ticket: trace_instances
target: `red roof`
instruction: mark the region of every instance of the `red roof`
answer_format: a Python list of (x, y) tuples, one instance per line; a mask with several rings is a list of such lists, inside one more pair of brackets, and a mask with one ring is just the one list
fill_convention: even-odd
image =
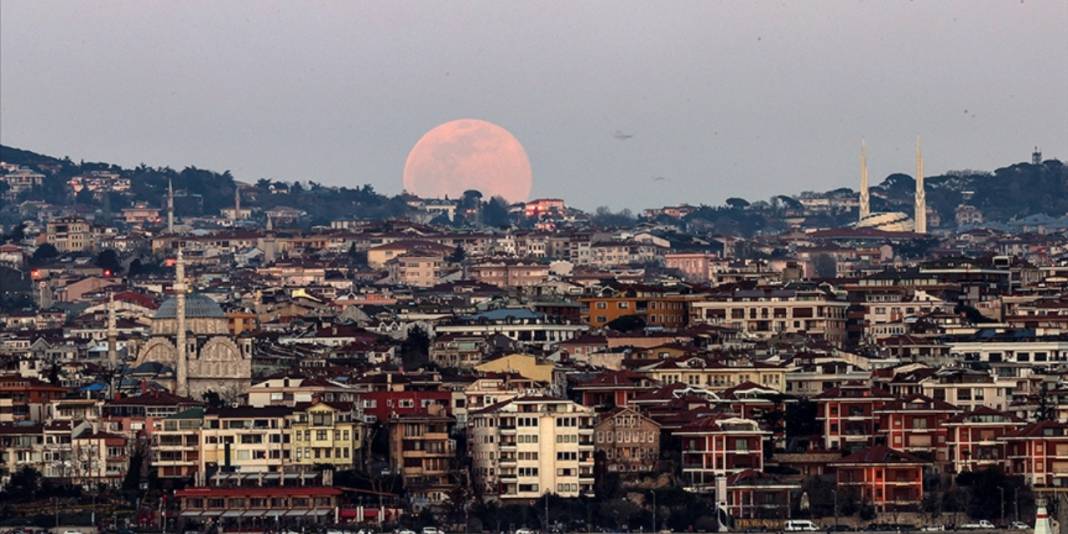
[(844, 457), (840, 460), (831, 463), (832, 465), (851, 464), (922, 464), (930, 463), (910, 454), (892, 449), (881, 445), (871, 447), (866, 448)]

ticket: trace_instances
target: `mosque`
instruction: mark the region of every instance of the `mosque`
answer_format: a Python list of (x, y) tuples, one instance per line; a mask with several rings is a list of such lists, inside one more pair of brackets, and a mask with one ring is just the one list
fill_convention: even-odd
[(214, 391), (225, 398), (245, 392), (251, 383), (252, 338), (236, 338), (230, 334), (228, 320), (218, 303), (206, 297), (187, 293), (182, 253), (180, 249), (177, 254), (174, 295), (161, 304), (152, 319), (149, 340), (141, 347), (134, 368), (150, 363), (156, 363), (174, 370), (173, 374), (162, 375), (156, 380), (179, 395), (200, 398), (205, 392)]
[(927, 217), (924, 178), (923, 159), (919, 141), (917, 139), (916, 152), (916, 166), (914, 206), (914, 213), (912, 218), (906, 212), (880, 212), (872, 213), (870, 207), (869, 179), (866, 152), (863, 143), (861, 150), (861, 180), (859, 198), (859, 217), (855, 228), (867, 228), (890, 232), (912, 232), (920, 234), (927, 234)]

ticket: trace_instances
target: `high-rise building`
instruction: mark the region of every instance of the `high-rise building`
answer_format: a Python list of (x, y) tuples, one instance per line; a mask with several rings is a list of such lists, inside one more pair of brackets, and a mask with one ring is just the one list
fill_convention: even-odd
[(562, 497), (577, 497), (581, 495), (594, 495), (594, 426), (592, 409), (567, 400), (542, 397), (526, 397), (515, 399), (474, 412), (469, 416), (468, 437), (475, 481), (485, 493), (495, 495), (501, 499), (534, 499), (546, 494), (555, 494)]

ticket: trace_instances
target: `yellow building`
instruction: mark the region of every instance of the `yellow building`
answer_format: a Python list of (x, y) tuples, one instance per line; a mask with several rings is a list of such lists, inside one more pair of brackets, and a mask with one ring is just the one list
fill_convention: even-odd
[(293, 452), (290, 456), (294, 464), (305, 466), (328, 464), (341, 468), (350, 468), (356, 463), (363, 440), (362, 425), (353, 408), (352, 403), (336, 403), (318, 401), (310, 403), (297, 405), (294, 410), (291, 426)]
[(539, 362), (535, 356), (527, 354), (520, 354), (516, 353), (483, 362), (475, 366), (476, 370), (485, 373), (513, 373), (527, 379), (545, 383), (553, 383), (554, 364), (543, 362)]

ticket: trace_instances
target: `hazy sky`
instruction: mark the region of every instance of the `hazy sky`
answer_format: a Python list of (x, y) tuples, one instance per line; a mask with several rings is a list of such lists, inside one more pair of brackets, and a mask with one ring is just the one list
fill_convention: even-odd
[(666, 2), (653, 1), (475, 2), (297, 2), (239, 1), (95, 2), (0, 0), (0, 143), (76, 159), (229, 169), (242, 181), (273, 177), (352, 185), (371, 183), (381, 192), (398, 193), (406, 154), (423, 133), (441, 122), (468, 116), (504, 125), (525, 145), (534, 171), (534, 196), (562, 196), (577, 206), (649, 207), (671, 203), (718, 203), (730, 195), (762, 200), (773, 194), (856, 185), (858, 141), (867, 139), (873, 178), (912, 170), (914, 136), (922, 134), (929, 174), (960, 168), (988, 169), (1029, 158), (1036, 143), (1048, 157), (1068, 158), (1068, 2), (1061, 0)]

